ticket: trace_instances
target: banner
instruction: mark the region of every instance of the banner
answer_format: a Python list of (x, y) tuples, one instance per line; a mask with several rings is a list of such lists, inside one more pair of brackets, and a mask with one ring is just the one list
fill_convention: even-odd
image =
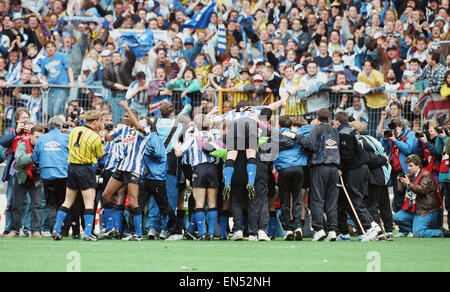
[(214, 11), (216, 4), (214, 0), (211, 5), (204, 7), (203, 9), (196, 13), (194, 15), (189, 22), (182, 25), (181, 24), (180, 30), (183, 30), (184, 28), (201, 29), (206, 29), (209, 25), (212, 14)]
[(442, 98), (440, 94), (427, 94), (420, 96), (416, 104), (419, 109), (423, 112), (423, 119), (433, 119), (437, 121), (441, 126), (450, 115), (450, 100)]
[(114, 29), (113, 28), (113, 24), (108, 22), (105, 18), (96, 17), (82, 16), (64, 16), (58, 21), (57, 26), (54, 32), (58, 32), (61, 24), (71, 21), (74, 22), (92, 22), (104, 25), (106, 27), (110, 30)]
[(155, 44), (159, 41), (165, 42), (170, 46), (171, 46), (173, 42), (169, 37), (166, 30), (152, 30), (153, 37), (153, 41)]
[(39, 13), (49, 2), (49, 0), (22, 0), (21, 2), (23, 7), (27, 8), (31, 11), (35, 13)]
[[(120, 48), (123, 44), (127, 45), (130, 49), (136, 56), (137, 60), (138, 59), (146, 55), (153, 46), (153, 34), (151, 30), (147, 28), (146, 30), (129, 30), (125, 29), (121, 30), (115, 30), (113, 31), (115, 38), (119, 39), (118, 47)], [(120, 52), (123, 53), (122, 49), (119, 49)]]

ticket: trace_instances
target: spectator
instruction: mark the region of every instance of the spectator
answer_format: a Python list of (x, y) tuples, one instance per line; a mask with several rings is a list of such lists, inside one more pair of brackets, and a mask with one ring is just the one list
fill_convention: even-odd
[(111, 102), (113, 117), (113, 122), (116, 123), (122, 118), (124, 111), (119, 105), (120, 100), (125, 100), (125, 91), (129, 85), (132, 81), (132, 70), (136, 61), (136, 57), (134, 53), (125, 45), (121, 46), (125, 51), (125, 59), (122, 59), (121, 54), (117, 51), (112, 54), (112, 62), (105, 67), (102, 82), (103, 86), (111, 90)]
[(195, 77), (195, 73), (193, 69), (188, 68), (183, 72), (182, 79), (180, 74), (175, 78), (171, 80), (167, 84), (167, 89), (178, 89), (182, 91), (180, 97), (180, 101), (183, 107), (187, 104), (191, 104), (193, 106), (200, 105), (200, 98), (199, 100), (200, 95), (197, 93), (201, 90), (201, 85), (199, 81)]
[(371, 90), (366, 96), (366, 104), (368, 111), (369, 118), (368, 129), (368, 134), (374, 136), (375, 136), (376, 124), (377, 126), (380, 120), (380, 115), (382, 110), (387, 104), (386, 95), (384, 92), (385, 84), (383, 75), (378, 71), (374, 69), (372, 61), (366, 60), (363, 64), (363, 71), (359, 73), (358, 78), (358, 82), (363, 82), (370, 85)]
[(74, 87), (74, 77), (71, 65), (66, 54), (56, 51), (56, 47), (55, 43), (50, 41), (46, 45), (45, 49), (48, 55), (45, 59), (43, 59), (41, 64), (42, 84), (42, 88), (46, 90), (49, 89), (48, 97), (51, 102), (49, 108), (49, 116), (53, 116), (64, 112), (64, 105), (66, 101), (66, 97), (68, 96), (68, 89), (61, 87), (53, 87), (49, 88), (49, 85), (66, 85), (70, 88)]
[(441, 88), (445, 81), (445, 75), (447, 71), (446, 67), (439, 63), (440, 61), (440, 54), (436, 52), (428, 54), (427, 64), (422, 72), (416, 79), (418, 81), (424, 80), (428, 80), (428, 86), (423, 90), (423, 94), (435, 93), (439, 93)]
[[(322, 108), (329, 108), (330, 106), (329, 99), (327, 94), (322, 94), (319, 92), (320, 86), (325, 84), (329, 81), (327, 75), (323, 72), (318, 72), (318, 64), (316, 61), (312, 61), (307, 64), (306, 68), (307, 74), (301, 80), (299, 86), (299, 91), (305, 91), (307, 114), (315, 117), (318, 110)], [(304, 98), (301, 95), (300, 98)]]
[(443, 237), (443, 231), (436, 228), (438, 211), (440, 207), (439, 197), (436, 184), (431, 174), (422, 168), (421, 160), (417, 155), (413, 154), (405, 159), (410, 175), (398, 178), (399, 186), (399, 190), (406, 190), (405, 199), (401, 208), (394, 216), (394, 222), (404, 229), (413, 233), (415, 237), (422, 237), (426, 238), (437, 237)]
[(137, 111), (139, 117), (146, 117), (149, 106), (148, 81), (144, 72), (141, 71), (136, 74), (136, 80), (131, 83), (128, 89), (126, 94), (126, 98), (130, 103), (130, 109), (133, 109)]

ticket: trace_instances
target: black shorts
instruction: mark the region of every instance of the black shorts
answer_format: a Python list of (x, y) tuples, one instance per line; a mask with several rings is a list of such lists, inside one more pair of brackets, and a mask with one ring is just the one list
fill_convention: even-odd
[(258, 123), (254, 120), (250, 118), (242, 118), (231, 122), (226, 138), (227, 150), (238, 150), (257, 149), (258, 135)]
[(91, 164), (69, 164), (68, 170), (67, 187), (72, 190), (82, 190), (82, 191), (93, 188), (97, 188), (96, 176), (93, 168)]
[(216, 165), (212, 163), (204, 163), (193, 167), (192, 183), (192, 187), (207, 188), (219, 188), (218, 174), (218, 170)]
[(132, 183), (139, 184), (141, 179), (140, 175), (130, 172), (118, 170), (117, 170), (113, 173), (112, 177), (117, 180), (125, 184)]

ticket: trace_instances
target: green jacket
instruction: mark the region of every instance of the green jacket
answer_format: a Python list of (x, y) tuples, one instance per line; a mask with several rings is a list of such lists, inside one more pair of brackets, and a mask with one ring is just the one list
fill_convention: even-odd
[[(445, 150), (445, 153), (450, 153), (450, 138), (446, 136), (443, 138), (436, 137), (436, 141), (435, 148), (436, 152), (440, 155), (443, 155)], [(446, 173), (439, 172), (439, 182), (448, 183), (450, 183), (450, 170)]]
[(180, 79), (175, 82), (172, 80), (167, 83), (167, 88), (170, 89), (181, 89), (185, 90), (189, 93), (200, 91), (202, 89), (200, 81), (196, 79), (191, 80), (187, 85), (185, 79)]
[[(33, 162), (32, 159), (32, 154), (27, 154), (27, 149), (26, 144), (25, 142), (21, 142), (17, 147), (15, 154), (16, 166), (16, 174), (18, 181), (19, 184), (25, 184), (26, 180), (27, 180), (28, 176), (25, 170), (26, 166)], [(40, 180), (38, 180), (34, 182), (36, 187), (40, 184)]]

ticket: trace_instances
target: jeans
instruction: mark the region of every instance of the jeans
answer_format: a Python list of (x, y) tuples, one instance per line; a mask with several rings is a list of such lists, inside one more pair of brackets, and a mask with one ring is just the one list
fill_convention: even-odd
[[(39, 232), (41, 229), (41, 207), (42, 193), (41, 195), (42, 188), (39, 184), (36, 188), (33, 182), (28, 181), (24, 184), (19, 184), (16, 176), (15, 180), (15, 184), (13, 202), (13, 207), (11, 210), (11, 230), (17, 232), (20, 230), (21, 226), (23, 208), (25, 204), (25, 199), (28, 192), (30, 198), (31, 204), (31, 228), (32, 232)], [(24, 224), (26, 229), (26, 224)]]
[(112, 109), (113, 119), (113, 124), (115, 124), (122, 120), (124, 115), (125, 111), (119, 104), (120, 101), (125, 100), (125, 92), (114, 92), (116, 93), (115, 96), (111, 96), (110, 103)]
[(48, 111), (49, 117), (52, 117), (59, 114), (64, 114), (65, 110), (65, 105), (69, 94), (69, 90), (65, 88), (51, 88), (49, 89), (48, 98)]
[[(164, 220), (160, 215), (160, 211), (154, 198), (154, 195), (150, 199), (150, 207), (148, 215), (148, 225), (149, 229), (154, 229), (158, 231), (161, 230), (167, 230), (168, 216)], [(177, 206), (178, 194), (178, 181), (177, 177), (173, 175), (167, 174), (166, 177), (166, 189), (167, 197), (170, 207), (175, 211)]]
[(425, 216), (418, 214), (414, 214), (401, 210), (394, 215), (394, 222), (400, 226), (401, 225), (406, 230), (413, 233), (415, 237), (426, 238), (439, 237), (443, 237), (443, 233), (441, 229), (436, 229), (437, 225), (437, 218), (438, 212), (437, 210), (430, 213)]
[(137, 111), (139, 117), (146, 117), (148, 113), (148, 108), (147, 104), (144, 104), (142, 105), (133, 101), (131, 101), (130, 105), (130, 109), (133, 109)]
[(42, 210), (41, 215), (41, 230), (44, 231), (50, 231), (52, 226), (50, 226), (50, 223), (48, 215), (46, 208), (46, 204), (44, 188), (43, 184), (41, 184), (41, 191), (42, 195), (41, 202), (41, 206)]

